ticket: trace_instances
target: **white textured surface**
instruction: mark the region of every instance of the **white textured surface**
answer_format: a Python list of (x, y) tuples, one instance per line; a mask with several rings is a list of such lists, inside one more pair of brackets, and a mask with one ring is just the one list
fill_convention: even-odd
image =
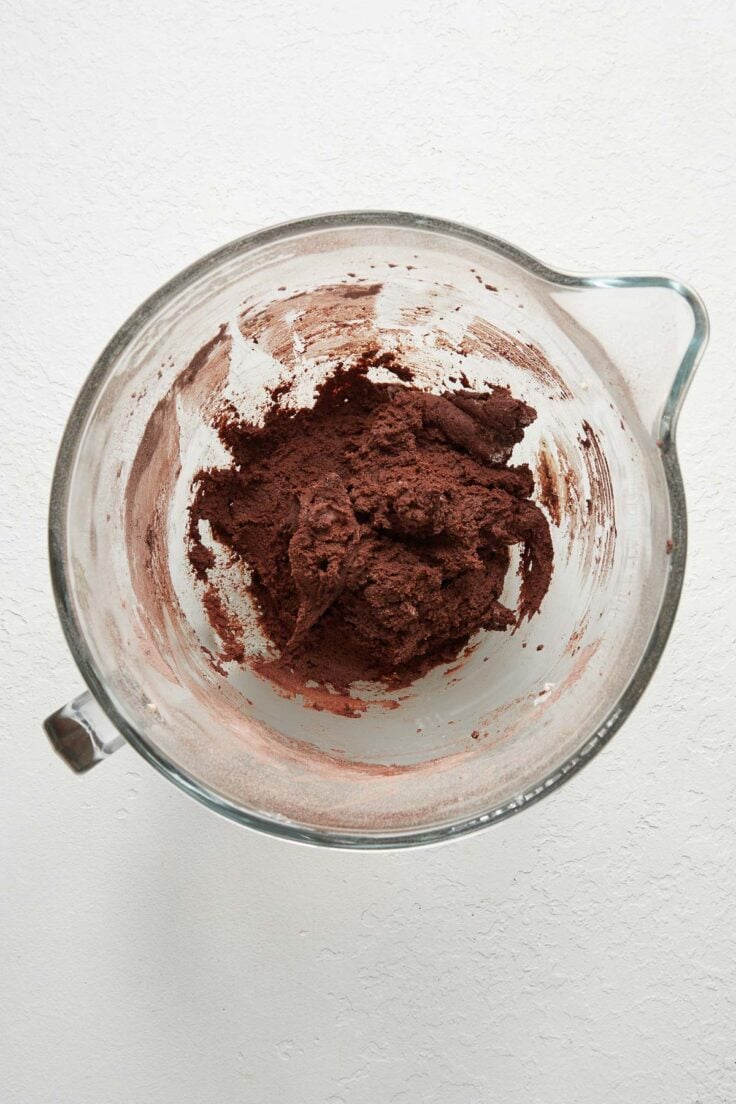
[[(0, 286), (3, 308), (0, 564), (3, 706), (0, 895), (0, 1096), (4, 1104), (197, 1104), (216, 1100), (305, 1104), (619, 1104), (732, 1104), (736, 1097), (736, 804), (736, 710), (732, 701), (736, 648), (735, 498), (732, 483), (736, 325), (732, 272), (736, 222), (736, 20), (731, 0), (698, 3), (630, 0), (353, 3), (100, 3), (6, 0), (0, 12), (3, 70)], [(402, 854), (358, 855), (311, 850), (248, 834), (190, 802), (127, 749), (85, 779), (74, 778), (51, 753), (40, 731), (40, 719), (80, 687), (52, 608), (45, 559), (46, 504), (55, 451), (73, 398), (102, 344), (138, 302), (191, 259), (250, 229), (304, 213), (364, 206), (408, 208), (475, 223), (569, 269), (669, 271), (695, 284), (710, 308), (714, 336), (680, 423), (680, 447), (690, 506), (691, 547), (686, 588), (672, 641), (643, 703), (606, 751), (559, 794), (503, 825), (449, 847)]]

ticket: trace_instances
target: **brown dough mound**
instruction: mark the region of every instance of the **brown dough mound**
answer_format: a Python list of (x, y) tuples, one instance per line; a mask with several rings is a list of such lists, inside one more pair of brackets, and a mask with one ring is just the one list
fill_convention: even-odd
[[(531, 500), (534, 484), (529, 466), (509, 466), (510, 455), (537, 413), (503, 388), (432, 395), (410, 386), (371, 382), (366, 374), (370, 361), (366, 358), (354, 368), (340, 369), (320, 388), (314, 408), (294, 411), (275, 404), (260, 428), (241, 421), (233, 410), (219, 419), (217, 431), (234, 458), (230, 467), (198, 472), (190, 514), (189, 560), (197, 576), (206, 582), (213, 558), (200, 539), (199, 521), (208, 520), (215, 537), (252, 571), (251, 591), (265, 631), (281, 652), (272, 671), (344, 690), (356, 679), (405, 684), (441, 662), (453, 658), (478, 629), (501, 630), (538, 611), (552, 573), (552, 546), (547, 518)], [(522, 546), (519, 612), (509, 610), (499, 602), (509, 564), (509, 546)]]

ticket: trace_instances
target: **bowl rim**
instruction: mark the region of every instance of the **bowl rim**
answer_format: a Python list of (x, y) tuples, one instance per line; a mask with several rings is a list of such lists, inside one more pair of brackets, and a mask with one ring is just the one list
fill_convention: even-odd
[[(50, 497), (48, 538), (51, 578), (58, 614), (69, 648), (84, 680), (112, 724), (154, 768), (207, 807), (240, 824), (284, 839), (332, 847), (374, 850), (422, 845), (460, 837), (506, 819), (550, 794), (590, 762), (626, 720), (649, 683), (666, 644), (678, 606), (686, 564), (687, 526), (685, 494), (675, 443), (676, 424), (688, 387), (709, 338), (708, 314), (698, 294), (682, 281), (662, 275), (577, 275), (554, 269), (511, 243), (459, 222), (402, 211), (358, 210), (321, 214), (280, 223), (235, 239), (187, 266), (150, 296), (126, 320), (101, 352), (79, 393), (67, 421), (56, 460)], [(125, 347), (156, 312), (190, 283), (226, 261), (279, 240), (327, 229), (374, 226), (427, 231), (467, 241), (513, 262), (545, 281), (567, 288), (667, 288), (684, 298), (693, 315), (693, 334), (677, 370), (660, 417), (658, 439), (670, 506), (673, 545), (660, 610), (638, 667), (601, 724), (583, 742), (580, 748), (538, 783), (500, 805), (454, 823), (395, 831), (350, 831), (316, 828), (244, 809), (174, 763), (121, 715), (88, 646), (72, 603), (67, 545), (67, 503), (78, 448), (95, 402)]]

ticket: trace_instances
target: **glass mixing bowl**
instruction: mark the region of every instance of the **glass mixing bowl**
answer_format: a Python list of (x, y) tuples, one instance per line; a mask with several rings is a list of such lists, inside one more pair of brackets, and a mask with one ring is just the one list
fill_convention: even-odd
[[(126, 741), (165, 776), (211, 808), (241, 823), (292, 839), (349, 847), (401, 846), (445, 839), (497, 822), (549, 794), (592, 758), (626, 719), (652, 675), (670, 632), (682, 584), (686, 550), (685, 502), (675, 447), (675, 422), (707, 337), (707, 317), (699, 296), (680, 282), (661, 277), (577, 277), (554, 271), (514, 246), (462, 225), (406, 213), (356, 212), (309, 218), (249, 235), (205, 257), (166, 284), (123, 325), (99, 358), (72, 411), (58, 457), (50, 508), (50, 563), (59, 613), (68, 642), (89, 690), (48, 719), (45, 727), (57, 750), (82, 771)], [(539, 413), (513, 457), (535, 470), (538, 499), (550, 518), (555, 550), (554, 577), (539, 614), (512, 632), (479, 634), (455, 662), (436, 669), (397, 695), (366, 687), (367, 710), (353, 719), (315, 708), (309, 693), (290, 697), (249, 669), (211, 663), (218, 646), (185, 563), (184, 530), (192, 473), (223, 458), (208, 421), (224, 396), (254, 417), (289, 364), (308, 402), (316, 382), (349, 353), (373, 344), (400, 349), (422, 387), (439, 391), (465, 384), (505, 384)], [(507, 601), (514, 602), (514, 573), (509, 573)], [(383, 708), (387, 695), (398, 699), (398, 708)]]

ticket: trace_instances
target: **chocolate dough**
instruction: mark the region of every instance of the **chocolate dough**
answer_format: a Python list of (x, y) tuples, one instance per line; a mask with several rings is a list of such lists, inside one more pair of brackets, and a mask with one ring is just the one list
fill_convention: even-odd
[[(510, 466), (510, 455), (537, 413), (500, 386), (482, 394), (467, 390), (436, 395), (397, 383), (376, 383), (367, 378), (368, 367), (377, 363), (405, 379), (407, 370), (369, 353), (350, 369), (339, 368), (320, 388), (313, 409), (291, 410), (275, 401), (262, 426), (247, 424), (231, 409), (217, 420), (218, 434), (234, 458), (231, 466), (197, 473), (189, 525), (189, 560), (196, 575), (212, 590), (213, 555), (200, 539), (199, 521), (209, 521), (213, 535), (253, 574), (250, 589), (266, 633), (281, 654), (271, 665), (272, 674), (346, 689), (355, 680), (380, 680), (399, 686), (454, 656), (478, 629), (504, 630), (537, 611), (550, 583), (553, 553), (547, 518), (530, 499), (535, 485), (528, 465)], [(512, 545), (520, 545), (521, 589), (516, 612), (500, 603)], [(225, 652), (238, 654), (229, 640)], [(214, 627), (223, 634), (223, 618)]]

